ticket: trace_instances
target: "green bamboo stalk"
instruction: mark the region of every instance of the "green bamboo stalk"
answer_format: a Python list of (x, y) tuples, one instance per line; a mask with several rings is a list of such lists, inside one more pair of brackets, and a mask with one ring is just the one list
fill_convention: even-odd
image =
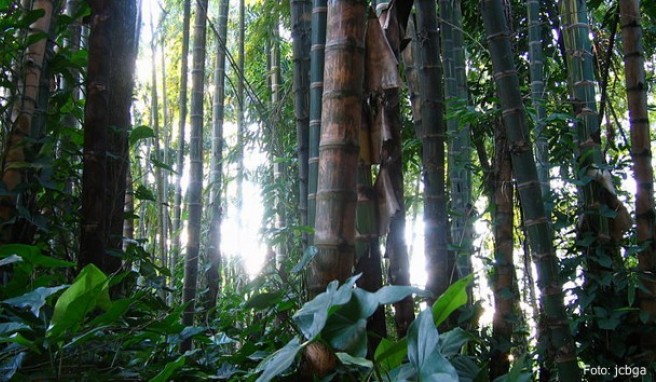
[(503, 114), (504, 122), (511, 154), (512, 164), (524, 216), (524, 223), (537, 271), (537, 280), (541, 293), (548, 330), (548, 340), (556, 351), (556, 359), (560, 380), (565, 382), (581, 380), (580, 371), (577, 364), (576, 350), (565, 309), (561, 282), (559, 278), (559, 265), (552, 241), (552, 234), (544, 207), (539, 180), (533, 155), (527, 120), (512, 52), (510, 38), (505, 19), (502, 2), (498, 0), (483, 0), (481, 10), (488, 38), (488, 42), (494, 69), (494, 76)]
[[(532, 105), (535, 111), (535, 125), (534, 130), (536, 153), (536, 163), (538, 174), (540, 181), (543, 198), (548, 202), (550, 197), (548, 145), (547, 138), (545, 131), (545, 119), (546, 115), (545, 102), (544, 63), (542, 44), (542, 35), (543, 29), (540, 17), (540, 0), (527, 0), (526, 4), (528, 17), (529, 57), (529, 64), (531, 84), (531, 97)], [(549, 214), (549, 202), (546, 206)]]
[(440, 42), (435, 1), (427, 0), (419, 0), (415, 2), (417, 14), (417, 37), (421, 42), (419, 52), (420, 60), (419, 74), (421, 87), (421, 106), (423, 129), (423, 149), (422, 160), (424, 176), (424, 213), (425, 235), (425, 254), (427, 263), (428, 279), (427, 287), (433, 294), (435, 298), (443, 293), (452, 282), (452, 273), (448, 242), (448, 220), (445, 175), (445, 144), (446, 136), (444, 114), (442, 74), (442, 66), (439, 54), (440, 50)]
[[(469, 166), (471, 154), (470, 143), (470, 130), (467, 124), (462, 125), (456, 118), (447, 118), (448, 149), (448, 178), (450, 182), (451, 210), (452, 217), (451, 224), (451, 239), (455, 252), (456, 266), (458, 273), (458, 277), (464, 277), (472, 272), (470, 255), (472, 251), (471, 235), (472, 231), (470, 213), (471, 207), (471, 176)], [(451, 0), (439, 0), (440, 12), (441, 17), (440, 22), (444, 76), (444, 90), (447, 114), (456, 106), (455, 101), (466, 102), (467, 98), (466, 83), (466, 73), (460, 72), (465, 66), (463, 53), (462, 24), (461, 16), (455, 9), (461, 5)], [(456, 47), (456, 38), (460, 46)]]
[(223, 150), (224, 142), (223, 135), (225, 88), (225, 62), (226, 58), (225, 43), (227, 36), (227, 29), (229, 5), (229, 0), (221, 0), (219, 4), (218, 24), (216, 36), (217, 41), (215, 56), (213, 115), (212, 116), (212, 151), (210, 167), (210, 193), (209, 198), (210, 202), (211, 222), (209, 242), (207, 246), (207, 253), (209, 265), (207, 276), (209, 293), (208, 300), (208, 308), (216, 307), (216, 301), (219, 295), (221, 287), (221, 264), (222, 260), (221, 245), (222, 204), (223, 176)]
[[(310, 24), (312, 13), (312, 4), (310, 0), (290, 0), (291, 4), (292, 34), (294, 70), (294, 111), (296, 122), (298, 149), (299, 173), (299, 202), (300, 224), (307, 225), (308, 201), (309, 141), (309, 124), (310, 56), (311, 41)], [(307, 235), (303, 234), (303, 247), (307, 246)]]
[[(184, 0), (183, 7), (183, 20), (180, 74), (179, 100), (178, 141), (178, 146), (176, 162), (176, 171), (174, 205), (173, 220), (172, 222), (173, 228), (170, 271), (172, 275), (175, 275), (179, 256), (181, 252), (180, 243), (181, 220), (182, 206), (182, 194), (181, 181), (184, 170), (185, 129), (186, 125), (187, 111), (188, 58), (190, 34), (191, 0)], [(172, 277), (170, 287), (174, 286), (174, 277)]]
[[(636, 234), (639, 246), (643, 248), (638, 254), (640, 271), (653, 273), (656, 269), (656, 241), (654, 240), (656, 223), (656, 218), (654, 198), (654, 178), (652, 162), (650, 123), (648, 115), (648, 100), (642, 41), (642, 29), (639, 0), (619, 0), (620, 22), (623, 41), (626, 85), (629, 115), (631, 142), (631, 155), (633, 162), (634, 178), (637, 186), (635, 198)], [(641, 310), (649, 313), (652, 324), (656, 317), (656, 284), (651, 277), (643, 277), (642, 281), (652, 294), (644, 293), (640, 298), (640, 306)], [(642, 348), (647, 354), (648, 359), (655, 360), (656, 335), (651, 333), (644, 336), (642, 342)]]
[[(562, 0), (561, 7), (562, 28), (567, 57), (568, 76), (570, 87), (571, 99), (576, 119), (575, 125), (576, 141), (578, 147), (576, 172), (581, 180), (586, 180), (589, 176), (590, 171), (599, 170), (604, 164), (603, 154), (601, 150), (600, 123), (597, 111), (595, 86), (593, 57), (589, 37), (590, 29), (588, 23), (587, 8), (584, 0)], [(600, 213), (601, 203), (598, 196), (600, 185), (593, 181), (581, 187), (583, 207), (586, 221), (591, 231), (597, 234), (601, 244), (610, 240), (608, 219)]]
[[(324, 67), (324, 47), (326, 36), (326, 24), (327, 0), (314, 0), (312, 12), (311, 42), (310, 89), (309, 129), (308, 188), (308, 201), (307, 224), (315, 228), (317, 182), (319, 153), (319, 141), (321, 125), (321, 116), (323, 85)], [(312, 246), (314, 239), (314, 234), (308, 236), (308, 244)]]
[[(190, 113), (191, 121), (190, 148), (190, 180), (188, 190), (188, 209), (189, 213), (187, 249), (185, 260), (182, 303), (186, 305), (182, 317), (182, 324), (186, 326), (193, 326), (197, 287), (198, 261), (200, 249), (202, 206), (203, 158), (203, 136), (205, 72), (206, 26), (206, 13), (208, 0), (200, 0), (197, 2), (194, 29), (192, 64), (192, 84)], [(191, 339), (187, 339), (181, 343), (181, 352), (191, 350)]]

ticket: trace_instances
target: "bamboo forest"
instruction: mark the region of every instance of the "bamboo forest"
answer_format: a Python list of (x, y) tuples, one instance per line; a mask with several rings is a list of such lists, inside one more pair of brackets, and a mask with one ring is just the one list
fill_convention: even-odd
[(653, 154), (656, 114), (656, 0), (0, 0), (0, 381), (207, 381), (503, 382), (656, 381), (656, 215)]

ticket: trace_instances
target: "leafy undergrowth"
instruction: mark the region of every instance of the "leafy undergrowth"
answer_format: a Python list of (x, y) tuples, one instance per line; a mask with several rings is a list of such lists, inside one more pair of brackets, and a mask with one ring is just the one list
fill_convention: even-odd
[[(322, 380), (383, 381), (480, 381), (486, 373), (472, 357), (461, 354), (462, 346), (477, 340), (475, 336), (459, 328), (441, 334), (435, 329), (452, 313), (467, 302), (466, 287), (472, 276), (456, 282), (431, 308), (420, 313), (404, 339), (382, 339), (373, 357), (367, 358), (367, 320), (380, 305), (391, 304), (412, 294), (423, 295), (423, 291), (411, 287), (387, 286), (372, 294), (355, 286), (357, 275), (340, 285), (334, 282), (316, 298), (300, 306), (300, 292), (274, 274), (261, 277), (239, 288), (225, 288), (216, 308), (207, 311), (200, 308), (196, 327), (184, 327), (179, 321), (184, 306), (174, 303), (169, 306), (163, 298), (165, 292), (151, 275), (153, 264), (144, 259), (136, 269), (109, 276), (91, 264), (83, 268), (69, 285), (65, 283), (67, 273), (73, 273), (75, 264), (44, 255), (37, 247), (21, 245), (0, 246), (0, 269), (7, 280), (0, 292), (0, 380), (148, 380), (152, 381), (185, 380), (216, 380), (245, 381), (296, 380), (307, 350), (318, 345), (337, 360), (335, 369)], [(180, 354), (180, 342), (193, 337), (194, 350)], [(297, 266), (293, 271), (299, 279), (302, 266)]]

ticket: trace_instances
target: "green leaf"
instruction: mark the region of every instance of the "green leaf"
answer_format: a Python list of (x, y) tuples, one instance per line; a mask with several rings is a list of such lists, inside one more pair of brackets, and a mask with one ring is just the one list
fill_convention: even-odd
[(9, 343), (13, 343), (24, 347), (29, 349), (37, 354), (41, 354), (41, 350), (37, 347), (33, 341), (25, 337), (20, 333), (15, 333), (8, 337), (0, 337), (0, 344)]
[(307, 266), (312, 260), (317, 253), (318, 252), (316, 247), (314, 246), (309, 246), (304, 252), (303, 257), (300, 262), (296, 264), (293, 268), (291, 272), (294, 273), (298, 273), (305, 269)]
[(48, 288), (42, 287), (38, 288), (21, 296), (8, 299), (3, 301), (3, 303), (21, 308), (29, 308), (32, 313), (35, 317), (39, 317), (40, 310), (46, 303), (46, 298), (69, 286), (67, 284), (55, 287)]
[(153, 138), (156, 136), (153, 129), (147, 126), (138, 126), (132, 129), (129, 136), (129, 146), (133, 146), (140, 140), (144, 139)]
[(447, 332), (440, 334), (439, 339), (439, 345), (440, 353), (446, 357), (450, 357), (460, 353), (460, 351), (465, 344), (476, 339), (476, 337), (470, 333), (465, 331), (461, 328), (456, 328)]
[(330, 316), (324, 328), (321, 333), (323, 338), (330, 344), (333, 349), (350, 353), (358, 357), (362, 357), (366, 356), (367, 350), (367, 318), (362, 318), (354, 317), (348, 314), (353, 312), (346, 312), (346, 314), (342, 314), (345, 308), (341, 308), (340, 311)]
[(151, 164), (155, 167), (156, 167), (164, 169), (173, 173), (175, 173), (175, 171), (172, 166), (164, 162), (158, 160), (152, 157), (151, 158)]
[(438, 333), (433, 322), (432, 317), (427, 309), (422, 311), (409, 328), (407, 337), (408, 341), (408, 357), (410, 362), (414, 365), (417, 370), (421, 370), (425, 366), (431, 355), (436, 348), (438, 343)]
[(48, 256), (42, 255), (39, 247), (35, 246), (20, 244), (7, 244), (5, 245), (0, 245), (0, 258), (7, 258), (16, 255), (33, 265), (48, 268), (53, 268), (70, 267), (75, 266), (75, 263), (58, 259)]
[(443, 382), (458, 381), (458, 376), (455, 369), (439, 351), (438, 345), (438, 332), (433, 321), (433, 315), (431, 311), (427, 309), (422, 311), (414, 322), (410, 325), (407, 338), (408, 342), (408, 358), (419, 376), (419, 381), (439, 381)]
[(151, 201), (155, 202), (156, 200), (155, 196), (152, 190), (148, 189), (147, 187), (143, 185), (139, 185), (136, 190), (135, 189), (134, 195), (138, 200)]
[(388, 372), (400, 366), (407, 354), (407, 341), (405, 338), (395, 342), (391, 341), (386, 338), (383, 338), (376, 349), (374, 356), (374, 359), (384, 370)]
[(467, 303), (467, 293), (466, 289), (468, 285), (473, 279), (473, 273), (453, 283), (441, 296), (440, 296), (433, 306), (432, 309), (435, 325), (438, 326), (444, 322), (449, 316), (452, 313), (459, 308)]
[(13, 254), (1, 260), (0, 261), (0, 267), (3, 266), (23, 261), (23, 258), (15, 254)]
[(28, 26), (36, 21), (40, 18), (45, 16), (45, 10), (43, 9), (35, 9), (37, 10), (32, 10), (24, 14), (20, 21), (24, 26)]
[(293, 319), (307, 340), (313, 340), (323, 329), (328, 319), (329, 315), (333, 313), (335, 307), (343, 305), (349, 302), (353, 293), (353, 287), (359, 276), (353, 276), (346, 281), (342, 286), (338, 288), (338, 282), (335, 280), (328, 284), (326, 291), (318, 295), (312, 300), (304, 304), (302, 308), (294, 314)]
[(0, 326), (0, 336), (6, 336), (22, 330), (31, 330), (31, 328), (23, 323), (17, 322), (10, 322), (6, 323), (1, 323)]
[(282, 373), (292, 365), (298, 353), (303, 347), (298, 338), (294, 338), (283, 347), (263, 360), (258, 366), (256, 370), (264, 372), (257, 378), (256, 382), (267, 382), (271, 380)]
[(361, 357), (354, 357), (350, 354), (341, 352), (337, 352), (336, 355), (342, 364), (346, 365), (350, 365), (364, 367), (369, 369), (373, 368), (373, 362), (365, 358)]
[(108, 310), (91, 321), (90, 324), (92, 326), (96, 326), (105, 325), (109, 324), (114, 323), (121, 317), (125, 314), (129, 308), (134, 302), (134, 298), (128, 298), (124, 299), (121, 299), (113, 302)]
[(271, 307), (275, 305), (280, 300), (281, 294), (280, 292), (268, 292), (254, 295), (245, 303), (244, 307), (248, 309), (263, 310)]
[(186, 361), (186, 357), (184, 355), (179, 357), (174, 361), (168, 362), (162, 371), (150, 380), (150, 382), (168, 382), (173, 373), (182, 367), (183, 367)]
[(523, 371), (525, 364), (525, 355), (516, 360), (513, 364), (509, 372), (506, 374), (496, 378), (493, 382), (530, 382), (532, 379), (532, 373)]
[(59, 298), (55, 306), (51, 321), (51, 325), (47, 333), (47, 337), (55, 337), (60, 334), (65, 330), (71, 328), (75, 328), (81, 324), (88, 313), (97, 307), (107, 310), (111, 307), (111, 303), (108, 291), (108, 284), (109, 280), (107, 276), (92, 263), (84, 267), (73, 283)]

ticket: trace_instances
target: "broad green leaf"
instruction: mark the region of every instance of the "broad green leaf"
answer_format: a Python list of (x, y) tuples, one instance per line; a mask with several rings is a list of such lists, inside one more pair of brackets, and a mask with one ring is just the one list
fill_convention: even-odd
[(294, 314), (293, 319), (306, 338), (310, 340), (314, 339), (323, 329), (327, 321), (330, 314), (334, 313), (337, 307), (345, 304), (349, 302), (354, 291), (353, 287), (359, 276), (353, 276), (346, 281), (343, 285), (338, 288), (338, 283), (336, 280), (331, 282), (328, 286), (326, 292), (321, 293), (312, 300), (304, 304), (302, 308)]
[(0, 380), (6, 381), (10, 381), (14, 376), (17, 370), (22, 366), (27, 354), (26, 352), (19, 352), (14, 357), (10, 357), (0, 364)]
[(407, 340), (404, 338), (396, 342), (391, 341), (384, 337), (379, 344), (375, 351), (374, 359), (384, 370), (388, 372), (400, 366), (407, 354)]
[(172, 173), (175, 173), (175, 171), (172, 166), (166, 163), (151, 157), (151, 164), (155, 167), (161, 168), (168, 171)]
[(292, 270), (292, 273), (297, 273), (305, 269), (307, 266), (312, 260), (317, 253), (318, 252), (316, 247), (314, 246), (309, 246), (304, 252), (303, 257), (300, 262), (295, 265)]
[(523, 371), (525, 366), (525, 356), (523, 356), (513, 363), (513, 365), (508, 373), (499, 377), (495, 378), (494, 382), (530, 382), (532, 379), (532, 373)]
[(162, 371), (150, 380), (150, 382), (165, 382), (169, 381), (174, 372), (183, 367), (186, 361), (186, 357), (184, 355), (179, 357), (174, 361), (168, 362)]
[(417, 370), (421, 370), (424, 366), (437, 346), (438, 342), (438, 333), (429, 310), (422, 311), (409, 327), (407, 338), (408, 342), (408, 357), (410, 362), (414, 365)]
[(23, 258), (15, 254), (13, 254), (9, 256), (0, 260), (0, 267), (3, 266), (23, 261)]
[(456, 328), (444, 333), (439, 334), (439, 345), (440, 353), (446, 357), (450, 357), (460, 353), (460, 351), (464, 345), (470, 341), (475, 340), (475, 336), (467, 332), (461, 328)]
[(342, 364), (347, 365), (351, 365), (363, 367), (371, 369), (373, 366), (373, 362), (365, 358), (361, 357), (354, 357), (350, 354), (341, 352), (337, 352), (336, 355)]
[(7, 244), (5, 245), (0, 245), (0, 258), (7, 258), (15, 255), (19, 256), (25, 261), (33, 265), (48, 268), (70, 267), (75, 266), (75, 263), (58, 259), (48, 256), (42, 255), (39, 247), (21, 244)]
[(458, 376), (456, 370), (440, 352), (437, 345), (439, 336), (433, 320), (433, 315), (431, 311), (427, 309), (422, 311), (411, 325), (408, 331), (408, 357), (410, 362), (418, 373), (420, 382), (425, 381), (458, 382)]
[(254, 295), (245, 303), (244, 307), (248, 309), (252, 309), (261, 310), (269, 308), (273, 306), (280, 300), (281, 294), (280, 292), (268, 292)]
[(298, 338), (295, 338), (288, 342), (285, 346), (269, 356), (258, 365), (257, 370), (263, 372), (255, 382), (267, 382), (271, 380), (282, 373), (292, 365), (298, 353), (303, 347)]
[(74, 328), (81, 324), (87, 314), (95, 308), (99, 307), (105, 310), (109, 309), (111, 305), (108, 290), (108, 277), (93, 264), (89, 264), (82, 270), (73, 283), (59, 298), (55, 306), (50, 327), (47, 334), (48, 337), (55, 337), (68, 328)]
[(435, 325), (438, 326), (441, 324), (456, 310), (467, 303), (467, 293), (466, 289), (468, 285), (473, 279), (473, 273), (452, 284), (437, 300), (433, 306), (432, 309)]
[(328, 342), (334, 349), (347, 352), (357, 357), (365, 357), (367, 350), (367, 319), (363, 318), (351, 317), (341, 314), (344, 309), (343, 307), (340, 311), (330, 316), (325, 327), (321, 332), (322, 338)]
[(29, 308), (32, 313), (35, 317), (39, 317), (40, 310), (46, 303), (47, 298), (61, 290), (68, 287), (68, 284), (49, 288), (41, 287), (38, 288), (21, 296), (8, 299), (3, 301), (6, 304), (18, 307), (19, 308)]
[(0, 344), (9, 343), (13, 343), (24, 347), (29, 349), (37, 354), (41, 354), (41, 351), (33, 341), (25, 337), (20, 333), (15, 333), (8, 337), (0, 337)]
[(144, 200), (151, 201), (155, 202), (156, 200), (155, 196), (152, 190), (143, 185), (139, 185), (135, 191), (134, 194), (135, 198), (139, 200)]
[(134, 146), (139, 140), (150, 138), (154, 138), (156, 136), (153, 129), (147, 126), (138, 126), (132, 129), (129, 136), (129, 142), (130, 146)]
[(6, 336), (12, 334), (21, 330), (30, 330), (32, 329), (28, 326), (22, 323), (18, 322), (9, 322), (7, 323), (0, 323), (0, 336)]
[(376, 299), (379, 304), (383, 305), (388, 304), (392, 304), (402, 300), (407, 297), (414, 293), (418, 294), (422, 294), (426, 292), (421, 289), (415, 287), (405, 286), (384, 286), (374, 293)]
[(114, 323), (121, 317), (125, 314), (129, 308), (134, 302), (134, 298), (128, 298), (124, 299), (121, 299), (113, 302), (108, 310), (102, 314), (92, 320), (90, 323), (91, 326), (97, 326), (110, 324)]

